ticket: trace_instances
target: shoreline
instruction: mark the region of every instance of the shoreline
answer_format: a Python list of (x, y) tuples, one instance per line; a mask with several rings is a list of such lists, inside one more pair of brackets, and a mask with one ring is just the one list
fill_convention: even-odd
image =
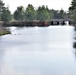
[(2, 30), (0, 27), (0, 36), (8, 34), (10, 34), (12, 33), (8, 30), (2, 28)]
[[(17, 26), (18, 27), (26, 26), (27, 27), (36, 27), (34, 26), (42, 27), (53, 26), (58, 25), (62, 25), (62, 26), (67, 24), (67, 21), (65, 21), (62, 19), (52, 19), (54, 20), (43, 21), (37, 20), (29, 21), (31, 20), (25, 21), (11, 21), (7, 22), (6, 20), (6, 22), (2, 22), (2, 24), (0, 21), (0, 25), (4, 26), (5, 27)], [(68, 24), (70, 25), (74, 24), (70, 21), (68, 21)]]

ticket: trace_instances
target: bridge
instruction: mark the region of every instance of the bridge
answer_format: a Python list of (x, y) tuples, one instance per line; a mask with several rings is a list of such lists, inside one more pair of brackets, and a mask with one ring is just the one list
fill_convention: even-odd
[(50, 24), (51, 25), (70, 25), (71, 24), (71, 20), (69, 19), (51, 19)]

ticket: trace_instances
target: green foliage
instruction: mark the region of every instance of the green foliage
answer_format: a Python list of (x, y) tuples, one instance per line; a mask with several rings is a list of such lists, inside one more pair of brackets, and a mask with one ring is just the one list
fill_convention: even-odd
[(63, 18), (64, 16), (64, 10), (62, 8), (60, 11), (60, 18)]
[(43, 6), (38, 8), (36, 12), (36, 13), (37, 20), (49, 20), (50, 18), (50, 12), (47, 6), (46, 8), (43, 4)]
[(76, 23), (76, 0), (72, 0), (71, 5), (69, 8), (69, 16), (71, 20), (75, 23)]
[(2, 11), (1, 18), (2, 21), (10, 21), (12, 18), (11, 11), (10, 13), (9, 9), (4, 7)]
[(60, 11), (56, 10), (52, 10), (54, 15), (54, 17), (53, 15), (54, 19), (65, 19), (67, 17), (67, 13), (63, 11), (65, 10), (61, 9)]
[(0, 20), (3, 21), (10, 21), (12, 18), (11, 13), (8, 8), (4, 7), (4, 4), (2, 0), (0, 0)]
[[(45, 6), (43, 5), (39, 7), (37, 8), (39, 9), (35, 9), (33, 5), (32, 4), (28, 4), (27, 8), (26, 9), (25, 11), (23, 6), (21, 6), (17, 7), (17, 8), (14, 13), (12, 17), (10, 10), (9, 12), (9, 9), (4, 7), (4, 4), (2, 0), (0, 0), (0, 20), (5, 21), (10, 21), (13, 17), (13, 20), (21, 21), (30, 20), (46, 20), (57, 19), (55, 18), (60, 19), (62, 18), (63, 20), (65, 18), (67, 14), (66, 14), (62, 8), (60, 11), (54, 10), (53, 9), (51, 10), (47, 7), (49, 6)], [(75, 18), (75, 15), (76, 11), (73, 9), (76, 9), (76, 0), (73, 0), (70, 8), (68, 9), (72, 11), (71, 12), (70, 14), (74, 13), (75, 14), (70, 16)]]
[(29, 4), (26, 9), (25, 14), (27, 20), (35, 20), (36, 14), (35, 10), (33, 6), (34, 5)]
[(15, 20), (24, 20), (25, 19), (24, 14), (24, 7), (22, 6), (18, 7), (17, 6), (17, 10), (14, 12), (13, 16)]
[(0, 0), (0, 19), (1, 21), (1, 16), (3, 8), (4, 8), (4, 4), (2, 0)]
[(46, 20), (57, 19), (55, 18), (59, 19), (63, 18), (62, 19), (66, 16), (66, 14), (62, 8), (60, 11), (54, 10), (52, 9), (51, 11), (46, 5), (46, 7), (43, 5), (38, 7), (38, 9), (34, 10), (36, 9), (32, 6), (34, 5), (28, 4), (28, 5), (26, 9), (25, 11), (24, 8), (21, 6), (16, 8), (18, 9), (14, 12), (13, 17), (15, 20)]
[(71, 4), (71, 8), (70, 6), (69, 9), (71, 11), (75, 9), (76, 9), (76, 0), (72, 0)]
[(53, 10), (49, 10), (49, 12), (50, 20), (54, 18), (54, 11), (56, 10), (51, 9)]

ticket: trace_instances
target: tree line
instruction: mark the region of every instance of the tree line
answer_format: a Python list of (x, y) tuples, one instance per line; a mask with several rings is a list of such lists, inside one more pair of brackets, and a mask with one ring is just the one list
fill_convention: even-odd
[(17, 8), (12, 15), (11, 12), (8, 7), (4, 7), (5, 4), (4, 4), (2, 0), (0, 0), (0, 21), (9, 21), (14, 20), (21, 21), (36, 20), (44, 20), (59, 19), (64, 19), (68, 18), (72, 20), (72, 21), (76, 23), (76, 0), (72, 0), (71, 5), (69, 8), (69, 10), (67, 14), (63, 9), (59, 10), (49, 9), (48, 6), (43, 6), (45, 5), (40, 6), (36, 9), (32, 4), (28, 4), (28, 7), (27, 5), (26, 9), (22, 6), (17, 7)]
[(35, 8), (32, 4), (28, 4), (27, 8), (26, 9), (22, 6), (17, 7), (17, 8), (12, 15), (11, 12), (8, 7), (4, 7), (4, 6), (5, 5), (1, 5), (1, 2), (3, 4), (3, 1), (0, 0), (0, 7), (1, 7), (0, 10), (0, 20), (4, 21), (8, 21), (15, 20), (19, 21), (32, 20), (45, 20), (58, 19), (62, 19), (66, 18), (67, 13), (62, 9), (60, 10), (49, 9), (48, 6), (43, 6), (45, 5), (39, 6), (36, 10)]
[(42, 5), (41, 8), (39, 5), (38, 9), (35, 10), (35, 9), (32, 4), (28, 4), (27, 9), (26, 7), (25, 11), (23, 6), (17, 7), (16, 11), (14, 12), (13, 17), (15, 20), (49, 20), (54, 19), (58, 18), (56, 19), (66, 18), (66, 14), (67, 16), (66, 11), (65, 13), (63, 9), (59, 10), (61, 11), (50, 9), (46, 6)]

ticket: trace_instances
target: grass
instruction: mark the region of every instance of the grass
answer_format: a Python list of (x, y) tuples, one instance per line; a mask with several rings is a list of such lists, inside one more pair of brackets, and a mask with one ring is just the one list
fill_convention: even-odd
[(11, 32), (6, 30), (0, 30), (0, 36), (8, 34), (11, 34)]

